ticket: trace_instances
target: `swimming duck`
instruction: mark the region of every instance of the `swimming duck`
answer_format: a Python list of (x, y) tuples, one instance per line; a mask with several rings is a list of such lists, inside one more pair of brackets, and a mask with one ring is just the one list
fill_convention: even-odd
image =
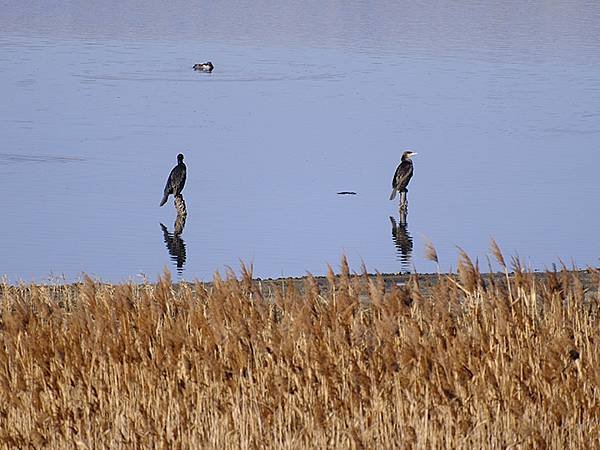
[(193, 69), (197, 71), (207, 72), (211, 73), (214, 67), (212, 63), (213, 62), (207, 61), (209, 62), (194, 64)]

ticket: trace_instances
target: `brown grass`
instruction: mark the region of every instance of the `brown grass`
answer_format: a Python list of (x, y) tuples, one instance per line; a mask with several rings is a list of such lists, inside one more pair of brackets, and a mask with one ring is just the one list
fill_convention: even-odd
[(168, 273), (155, 285), (98, 285), (88, 278), (80, 286), (0, 286), (0, 441), (5, 448), (308, 448), (597, 448), (600, 444), (600, 364), (599, 275), (594, 272), (594, 289), (585, 289), (574, 271), (548, 272), (542, 279), (522, 269), (505, 277), (485, 277), (462, 250), (457, 276), (442, 277), (426, 294), (420, 290), (418, 278), (386, 291), (382, 277), (351, 276), (345, 260), (341, 276), (328, 275), (329, 285), (324, 289), (310, 276), (301, 291), (293, 284), (274, 284), (269, 292), (252, 279), (251, 268), (244, 267), (241, 279), (216, 277), (212, 285), (172, 285)]

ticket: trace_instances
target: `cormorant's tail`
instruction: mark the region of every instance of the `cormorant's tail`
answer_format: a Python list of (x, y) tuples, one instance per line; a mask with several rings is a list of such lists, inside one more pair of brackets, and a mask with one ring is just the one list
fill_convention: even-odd
[(164, 194), (164, 195), (159, 206), (161, 206), (161, 207), (167, 202), (168, 198), (168, 194)]
[(395, 198), (397, 191), (397, 189), (395, 188), (393, 188), (391, 194), (389, 198), (389, 200), (393, 200)]

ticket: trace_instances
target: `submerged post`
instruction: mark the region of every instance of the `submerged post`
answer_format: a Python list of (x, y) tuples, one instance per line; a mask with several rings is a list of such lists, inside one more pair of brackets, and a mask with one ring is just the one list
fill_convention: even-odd
[(400, 195), (399, 210), (400, 212), (407, 211), (408, 207), (407, 195), (407, 191), (406, 189), (402, 191), (401, 190)]
[(179, 236), (182, 234), (185, 227), (186, 221), (186, 215), (178, 214), (175, 221), (174, 226), (174, 234), (175, 236)]
[(187, 216), (187, 210), (185, 202), (183, 196), (180, 194), (175, 196), (175, 200), (174, 203), (178, 216), (183, 216), (183, 217)]

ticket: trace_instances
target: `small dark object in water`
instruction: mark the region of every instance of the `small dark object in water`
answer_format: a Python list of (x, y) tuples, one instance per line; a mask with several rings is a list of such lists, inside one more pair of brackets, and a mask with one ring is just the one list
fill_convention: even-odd
[(206, 72), (211, 73), (214, 67), (212, 63), (213, 62), (207, 61), (209, 62), (194, 64), (193, 69), (197, 71)]
[(357, 195), (357, 193), (352, 191), (342, 191), (337, 193), (339, 195)]
[(163, 197), (160, 206), (163, 206), (167, 201), (169, 195), (180, 196), (184, 187), (186, 179), (186, 166), (183, 162), (184, 156), (183, 154), (178, 154), (177, 159), (178, 163), (171, 171), (166, 184)]

